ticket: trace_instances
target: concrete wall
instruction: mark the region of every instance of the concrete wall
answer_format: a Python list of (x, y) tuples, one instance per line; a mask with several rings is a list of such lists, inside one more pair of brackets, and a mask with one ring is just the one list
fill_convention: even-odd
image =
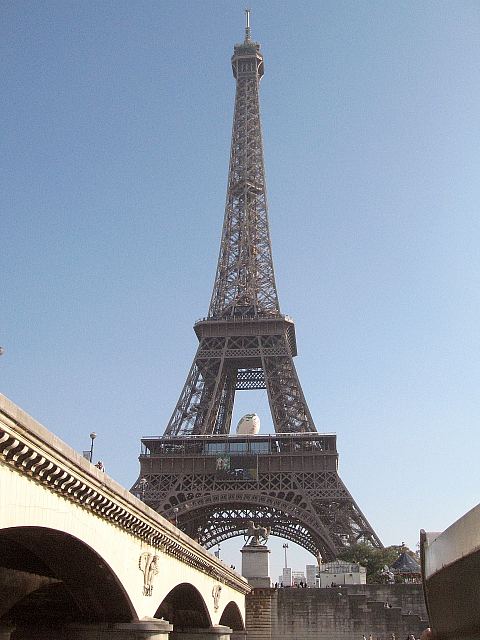
[[(390, 640), (393, 632), (397, 640), (403, 640), (412, 632), (417, 638), (428, 625), (421, 585), (399, 585), (359, 585), (329, 589), (268, 589), (256, 590), (247, 597), (246, 614), (246, 622), (249, 640), (361, 640), (363, 633), (368, 637), (371, 633), (374, 640)], [(393, 607), (387, 608), (383, 605), (388, 601)]]

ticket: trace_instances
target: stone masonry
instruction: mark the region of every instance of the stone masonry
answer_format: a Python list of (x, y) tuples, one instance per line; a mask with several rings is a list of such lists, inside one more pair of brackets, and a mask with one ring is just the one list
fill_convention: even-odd
[[(273, 589), (256, 589), (247, 597), (246, 610), (246, 626), (249, 640), (362, 640), (363, 633), (368, 638), (371, 633), (373, 640), (390, 640), (394, 632), (396, 640), (403, 640), (410, 634), (414, 634), (417, 638), (428, 625), (422, 586), (417, 584), (397, 584), (395, 585), (354, 585), (346, 587), (325, 589), (301, 589), (297, 588)], [(387, 602), (391, 607), (384, 606)]]

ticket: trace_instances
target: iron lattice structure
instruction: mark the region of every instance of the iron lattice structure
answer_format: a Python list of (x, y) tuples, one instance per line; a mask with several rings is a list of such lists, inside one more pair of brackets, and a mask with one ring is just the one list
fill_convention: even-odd
[[(245, 41), (235, 46), (232, 62), (236, 91), (226, 206), (218, 263), (208, 316), (194, 325), (199, 346), (185, 384), (163, 436), (142, 439), (141, 472), (133, 490), (152, 507), (178, 524), (185, 531), (209, 547), (231, 537), (245, 533), (248, 519), (272, 528), (272, 533), (296, 542), (315, 554), (319, 551), (325, 559), (333, 559), (340, 549), (362, 539), (381, 547), (380, 541), (338, 476), (335, 436), (318, 435), (292, 360), (297, 353), (294, 322), (280, 312), (273, 265), (269, 228), (259, 101), (259, 83), (264, 73), (264, 63), (259, 44), (251, 41), (248, 14)], [(276, 436), (229, 437), (236, 390), (266, 389)]]

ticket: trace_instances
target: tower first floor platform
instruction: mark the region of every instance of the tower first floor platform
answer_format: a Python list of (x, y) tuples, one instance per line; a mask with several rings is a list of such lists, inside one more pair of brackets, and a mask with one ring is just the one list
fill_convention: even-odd
[(249, 520), (269, 528), (272, 534), (295, 542), (315, 555), (320, 554), (324, 560), (332, 560), (340, 550), (356, 542), (366, 540), (380, 548), (381, 543), (338, 475), (338, 458), (335, 435), (314, 432), (292, 434), (167, 437), (142, 438), (141, 466), (139, 478), (131, 490), (153, 508), (176, 524), (189, 535), (208, 547), (235, 536), (246, 534)]

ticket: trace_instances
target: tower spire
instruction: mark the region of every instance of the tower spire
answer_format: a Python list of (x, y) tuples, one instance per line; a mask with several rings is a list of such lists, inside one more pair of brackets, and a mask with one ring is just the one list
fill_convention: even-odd
[(250, 21), (250, 16), (251, 10), (247, 8), (246, 10), (245, 8), (245, 18), (246, 22), (245, 27), (245, 43), (249, 43), (251, 42)]

